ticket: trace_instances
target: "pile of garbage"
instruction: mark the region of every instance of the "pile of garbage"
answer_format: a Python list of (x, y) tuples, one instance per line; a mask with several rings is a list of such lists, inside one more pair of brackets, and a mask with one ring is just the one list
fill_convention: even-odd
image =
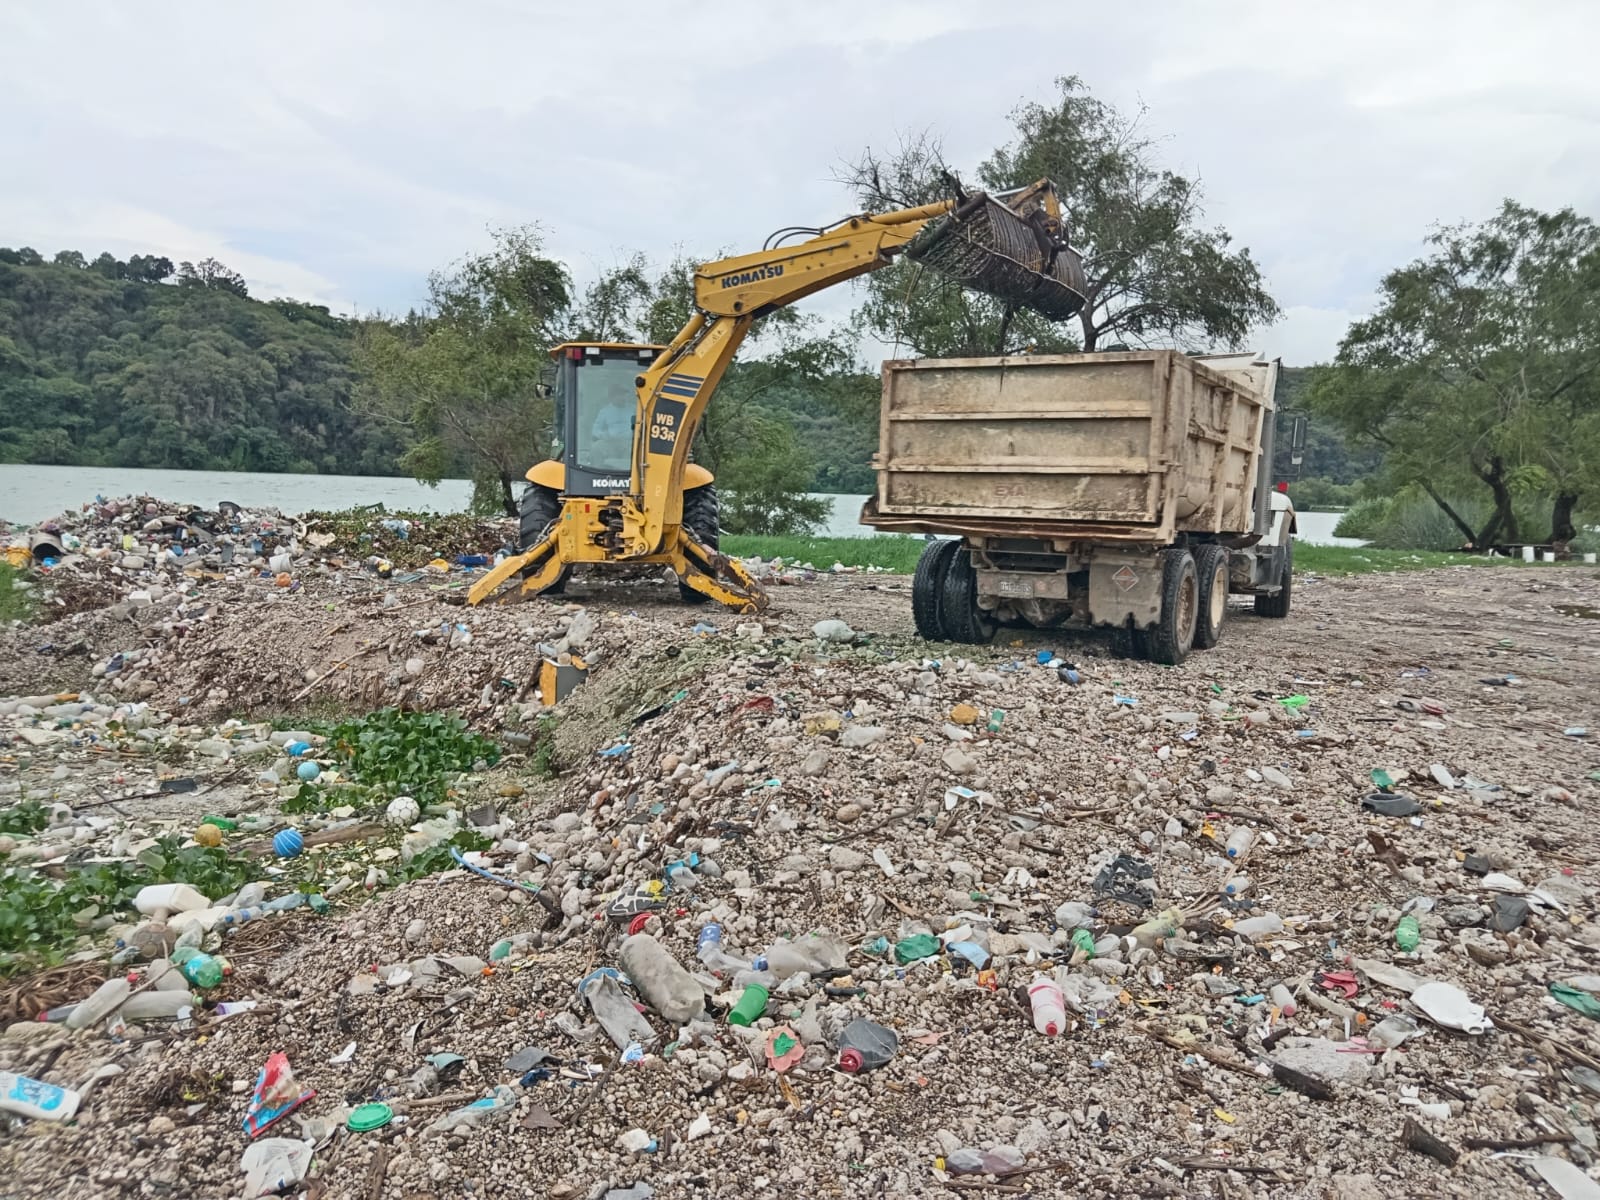
[[(320, 610), (317, 590), (236, 612), (219, 607), (160, 673), (155, 721), (205, 789), (180, 818), (200, 841), (202, 808), (238, 785), (223, 846), (259, 846), (261, 889), (157, 895), (90, 938), (112, 975), (0, 1038), (0, 1066), (33, 1082), (0, 1151), (18, 1195), (141, 1188), (197, 1193), (456, 1194), (624, 1197), (787, 1193), (917, 1195), (983, 1184), (1043, 1194), (1587, 1196), (1600, 1160), (1600, 977), (1592, 805), (1600, 775), (1593, 741), (1573, 719), (1597, 684), (1593, 659), (1525, 653), (1507, 670), (1507, 635), (1533, 645), (1547, 598), (1513, 593), (1466, 643), (1423, 610), (1450, 597), (1441, 577), (1412, 577), (1419, 626), (1403, 659), (1359, 632), (1378, 619), (1354, 588), (1310, 589), (1316, 619), (1231, 626), (1225, 647), (1172, 671), (1037, 636), (959, 654), (912, 639), (906, 593), (853, 585), (756, 621), (698, 613), (517, 606), (464, 618), (429, 644), (377, 588), (362, 606)], [(390, 673), (428, 647), (418, 680), (436, 676), (506, 752), (431, 808), (401, 795), (353, 812), (300, 797), (338, 786), (339, 756), (310, 732), (197, 722), (165, 693), (181, 662), (284, 651), (295, 682), (344, 660), (337, 648), (304, 665), (282, 620), (293, 617), (307, 642), (348, 621)], [(28, 795), (117, 763), (115, 731), (143, 713), (79, 699), (0, 712)], [(534, 681), (551, 653), (594, 663), (589, 680), (552, 707)], [(80, 859), (136, 850), (121, 819), (107, 815)], [(41, 834), (39, 862), (70, 870), (79, 834)], [(449, 869), (391, 887), (407, 858), (444, 852)], [(190, 705), (236, 703), (188, 675)], [(541, 736), (552, 739), (558, 780), (535, 770)], [(84, 793), (60, 829), (100, 821)]]

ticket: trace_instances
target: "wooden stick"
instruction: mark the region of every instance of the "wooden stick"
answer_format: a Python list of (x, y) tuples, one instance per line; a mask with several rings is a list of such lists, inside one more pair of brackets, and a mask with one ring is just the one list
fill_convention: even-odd
[(1600, 1060), (1552, 1036), (1543, 1034), (1497, 1013), (1490, 1015), (1495, 1024), (1503, 1027), (1536, 1044), (1536, 1050), (1541, 1043), (1581, 1064), (1600, 1071)]
[(355, 660), (379, 648), (382, 643), (373, 643), (355, 652), (346, 659), (336, 664), (308, 684), (291, 698), (289, 704), (294, 704), (305, 698), (315, 688), (338, 671), (347, 667)]
[(1322, 1081), (1278, 1062), (1274, 1061), (1272, 1065), (1273, 1076), (1280, 1082), (1314, 1099), (1328, 1101), (1336, 1098), (1335, 1090)]
[(388, 1144), (381, 1144), (374, 1153), (368, 1172), (366, 1187), (366, 1200), (380, 1200), (392, 1150)]
[(1250, 1064), (1240, 1061), (1220, 1052), (1198, 1043), (1186, 1044), (1171, 1036), (1156, 1030), (1142, 1023), (1134, 1022), (1134, 1028), (1182, 1052), (1195, 1054), (1219, 1066), (1259, 1079), (1260, 1075)]
[(1548, 1144), (1569, 1144), (1576, 1139), (1569, 1133), (1549, 1133), (1544, 1135), (1515, 1139), (1501, 1139), (1482, 1137), (1468, 1137), (1463, 1140), (1466, 1148), (1476, 1150), (1483, 1149), (1496, 1151), (1533, 1148)]
[(1268, 1174), (1277, 1175), (1285, 1169), (1283, 1166), (1246, 1164), (1231, 1160), (1193, 1157), (1178, 1161), (1177, 1165), (1190, 1170), (1212, 1170), (1235, 1171), (1250, 1174)]
[(1413, 1151), (1433, 1158), (1448, 1167), (1454, 1166), (1459, 1158), (1459, 1152), (1425, 1130), (1412, 1118), (1407, 1117), (1403, 1127), (1401, 1137), (1402, 1145)]

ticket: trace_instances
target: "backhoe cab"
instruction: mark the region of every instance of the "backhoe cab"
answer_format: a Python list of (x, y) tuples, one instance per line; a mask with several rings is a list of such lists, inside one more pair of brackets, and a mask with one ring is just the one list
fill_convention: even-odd
[[(692, 463), (684, 464), (679, 532), (664, 551), (628, 556), (622, 539), (624, 499), (632, 492), (638, 422), (638, 381), (665, 346), (615, 343), (565, 343), (554, 348), (554, 457), (530, 468), (520, 508), (517, 556), (507, 560), (472, 588), (468, 599), (476, 604), (519, 570), (524, 574), (524, 593), (560, 595), (575, 563), (620, 561), (670, 566), (678, 576), (682, 599), (693, 604), (713, 599), (752, 612), (754, 585), (741, 568), (718, 555), (719, 507), (711, 471)], [(717, 577), (731, 575), (734, 589), (717, 583)]]
[[(524, 594), (558, 593), (574, 565), (582, 563), (659, 564), (672, 568), (686, 601), (714, 599), (747, 614), (761, 609), (766, 598), (741, 565), (718, 552), (719, 508), (711, 474), (688, 460), (694, 436), (717, 384), (755, 320), (777, 308), (889, 264), (901, 253), (957, 283), (1062, 321), (1085, 303), (1081, 258), (1069, 247), (1054, 185), (1044, 180), (1002, 196), (976, 192), (896, 212), (853, 215), (824, 228), (783, 230), (761, 251), (701, 265), (694, 271), (694, 313), (668, 346), (570, 342), (555, 348), (558, 458), (534, 466), (522, 504), (517, 555), (505, 559), (469, 590), (469, 603), (478, 604), (519, 573)], [(811, 236), (785, 244), (795, 233)]]

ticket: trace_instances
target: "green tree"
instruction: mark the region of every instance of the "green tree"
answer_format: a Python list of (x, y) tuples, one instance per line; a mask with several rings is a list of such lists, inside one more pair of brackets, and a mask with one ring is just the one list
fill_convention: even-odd
[(545, 385), (547, 354), (569, 314), (571, 285), (565, 266), (544, 256), (536, 226), (494, 230), (492, 248), (429, 275), (429, 306), (397, 323), (374, 318), (364, 323), (357, 344), (357, 362), (365, 377), (358, 394), (362, 409), (403, 429), (410, 443), (401, 464), (420, 481), (434, 484), (462, 463), (473, 481), (476, 509), (518, 514), (513, 486), (549, 446), (551, 405)]
[[(1551, 496), (1550, 541), (1564, 543), (1577, 536), (1573, 516), (1582, 498), (1600, 488), (1600, 226), (1568, 209), (1548, 214), (1508, 201), (1494, 217), (1480, 224), (1442, 227), (1429, 238), (1430, 254), (1384, 277), (1378, 311), (1350, 326), (1333, 367), (1318, 374), (1310, 403), (1354, 434), (1383, 447), (1393, 481), (1421, 486), (1477, 548), (1523, 539), (1515, 501), (1534, 492)], [(1488, 491), (1493, 511), (1476, 530), (1445, 497), (1451, 489), (1469, 482)]]
[[(923, 279), (915, 263), (903, 262), (869, 277), (862, 314), (867, 327), (884, 342), (903, 342), (919, 354), (960, 355), (1105, 348), (1112, 345), (1241, 346), (1254, 328), (1274, 321), (1280, 314), (1248, 249), (1234, 249), (1229, 234), (1219, 227), (1203, 227), (1203, 196), (1198, 182), (1159, 166), (1157, 140), (1144, 129), (1145, 110), (1128, 115), (1093, 97), (1077, 77), (1064, 77), (1049, 103), (1026, 103), (1012, 113), (1015, 138), (980, 165), (975, 176), (995, 193), (1049, 177), (1059, 188), (1070, 239), (1084, 259), (1088, 299), (1071, 332), (988, 297), (979, 297)], [(948, 172), (938, 141), (924, 136), (907, 144), (886, 160), (867, 151), (844, 177), (868, 208), (911, 206), (949, 195)]]
[[(198, 263), (182, 262), (178, 268), (178, 286), (185, 288), (199, 288), (226, 291), (240, 297), (247, 297), (248, 291), (244, 277), (212, 257), (207, 257)], [(103, 254), (94, 265), (98, 270), (102, 260), (110, 257)]]

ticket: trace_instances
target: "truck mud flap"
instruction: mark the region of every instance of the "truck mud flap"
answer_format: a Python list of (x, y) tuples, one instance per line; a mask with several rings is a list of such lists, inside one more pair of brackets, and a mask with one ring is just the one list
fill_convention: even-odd
[(1134, 628), (1142, 629), (1156, 625), (1160, 615), (1162, 573), (1160, 557), (1155, 553), (1105, 549), (1094, 552), (1089, 564), (1089, 620), (1096, 625), (1125, 626), (1131, 621)]

